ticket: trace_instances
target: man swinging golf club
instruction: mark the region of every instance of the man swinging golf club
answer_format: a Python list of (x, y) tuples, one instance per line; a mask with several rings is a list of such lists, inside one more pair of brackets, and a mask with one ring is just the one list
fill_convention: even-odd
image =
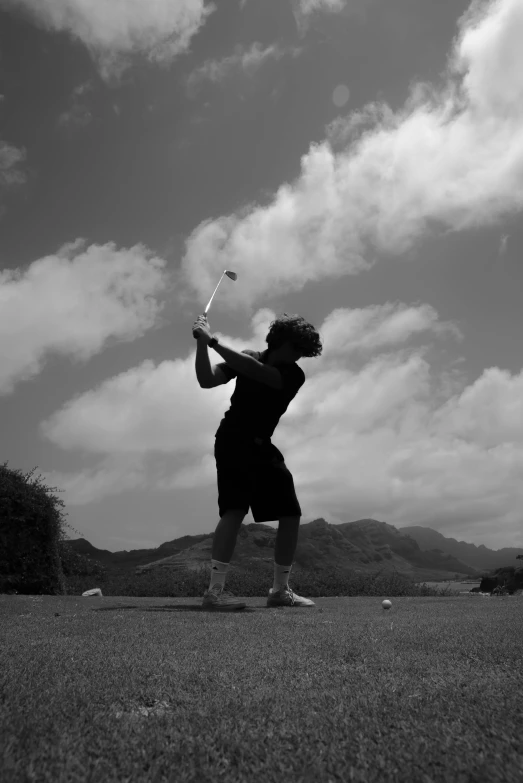
[[(289, 577), (298, 540), (301, 510), (295, 491), (292, 475), (285, 464), (283, 454), (271, 443), (271, 438), (282, 415), (305, 381), (303, 370), (296, 363), (299, 358), (319, 356), (323, 352), (320, 336), (312, 325), (299, 316), (284, 315), (271, 323), (266, 340), (269, 348), (262, 352), (245, 350), (240, 353), (220, 343), (210, 330), (207, 315), (214, 294), (205, 311), (193, 324), (193, 336), (198, 340), (195, 366), (197, 379), (202, 388), (210, 389), (236, 378), (236, 387), (231, 399), (231, 406), (224, 416), (215, 435), (214, 452), (217, 466), (218, 500), (220, 519), (213, 538), (210, 585), (203, 598), (202, 609), (217, 611), (231, 611), (245, 608), (246, 604), (224, 589), (226, 577), (240, 527), (250, 508), (256, 523), (279, 521), (274, 553), (274, 582), (267, 599), (268, 607), (288, 606), (301, 607), (314, 606), (314, 602), (295, 594), (289, 586)], [(225, 361), (211, 366), (207, 347), (212, 347)], [(235, 273), (225, 271), (225, 275), (236, 281)]]

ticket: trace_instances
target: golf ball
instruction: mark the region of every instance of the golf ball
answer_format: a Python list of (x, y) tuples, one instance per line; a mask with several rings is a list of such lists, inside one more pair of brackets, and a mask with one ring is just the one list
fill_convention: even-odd
[(383, 608), (388, 610), (389, 609), (391, 608), (391, 602), (388, 600), (384, 600), (382, 603)]

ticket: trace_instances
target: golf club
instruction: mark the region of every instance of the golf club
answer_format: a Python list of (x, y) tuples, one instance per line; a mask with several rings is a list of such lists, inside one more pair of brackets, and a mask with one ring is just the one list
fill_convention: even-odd
[(233, 272), (225, 270), (215, 290), (210, 299), (204, 312), (204, 314), (206, 317), (209, 310), (214, 297), (224, 275), (226, 275), (235, 282), (237, 279), (237, 274)]

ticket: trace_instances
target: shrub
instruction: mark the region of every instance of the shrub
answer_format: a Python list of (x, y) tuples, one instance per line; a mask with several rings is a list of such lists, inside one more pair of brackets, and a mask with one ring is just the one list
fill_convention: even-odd
[(62, 500), (51, 494), (57, 488), (49, 488), (42, 484), (39, 477), (35, 480), (31, 480), (34, 470), (24, 476), (20, 471), (7, 468), (7, 462), (0, 466), (0, 591), (15, 591), (27, 594), (66, 594), (65, 578), (62, 566), (60, 541), (64, 534), (64, 513), (59, 509), (65, 505)]
[(103, 578), (107, 570), (100, 562), (94, 561), (86, 555), (76, 552), (72, 547), (68, 545), (69, 542), (65, 539), (59, 540), (59, 552), (62, 566), (62, 570), (65, 577), (82, 576), (88, 576), (95, 579), (99, 579)]
[[(291, 574), (291, 586), (297, 593), (312, 597), (369, 596), (380, 597), (452, 595), (452, 591), (448, 587), (442, 590), (424, 585), (419, 587), (405, 577), (395, 572), (383, 571), (377, 574), (346, 573), (339, 570), (308, 569), (294, 565)], [(141, 573), (109, 571), (95, 581), (92, 576), (76, 576), (68, 579), (68, 594), (78, 594), (95, 587), (100, 587), (104, 596), (141, 597), (170, 597), (201, 598), (208, 587), (210, 578), (210, 565), (204, 564), (197, 570), (182, 569), (174, 571), (162, 569)], [(232, 564), (227, 575), (226, 588), (240, 597), (266, 597), (273, 578), (273, 565), (254, 561), (246, 571)]]

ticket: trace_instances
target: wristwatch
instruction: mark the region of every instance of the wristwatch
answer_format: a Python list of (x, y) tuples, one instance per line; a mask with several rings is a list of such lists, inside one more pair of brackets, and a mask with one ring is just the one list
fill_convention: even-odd
[(209, 341), (208, 345), (210, 348), (214, 348), (215, 345), (219, 342), (217, 337), (213, 335), (212, 339)]

